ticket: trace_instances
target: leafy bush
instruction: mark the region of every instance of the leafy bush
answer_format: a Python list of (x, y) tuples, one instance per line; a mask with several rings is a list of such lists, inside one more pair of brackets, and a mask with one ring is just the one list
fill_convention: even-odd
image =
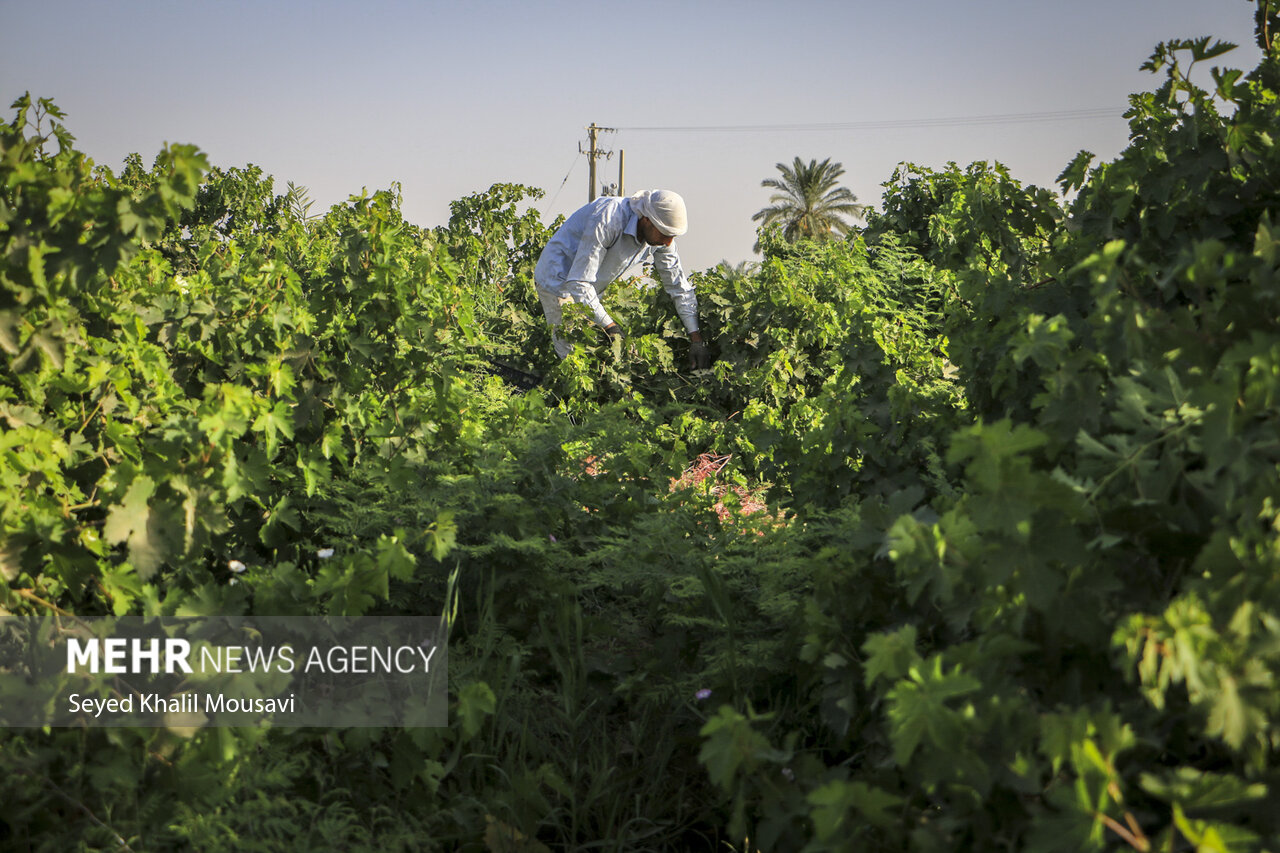
[[(403, 221), (395, 187), (311, 214), (299, 188), (280, 194), (257, 168), (213, 169), (194, 147), (168, 148), (148, 171), (133, 157), (118, 176), (80, 155), (53, 104), (24, 97), (0, 133), (0, 564), (5, 624), (181, 613), (452, 613), (448, 729), (7, 730), (0, 738), (0, 838), (18, 849), (637, 849), (938, 850), (1273, 849), (1280, 841), (1275, 809), (1280, 615), (1280, 450), (1275, 128), (1280, 65), (1274, 45), (1250, 75), (1215, 68), (1213, 92), (1192, 85), (1187, 68), (1226, 51), (1206, 40), (1161, 44), (1148, 65), (1165, 83), (1130, 100), (1131, 146), (1112, 164), (1081, 154), (1059, 179), (1070, 200), (1017, 182), (999, 165), (897, 170), (867, 227), (843, 242), (785, 244), (765, 233), (759, 269), (695, 274), (713, 370), (686, 371), (687, 341), (664, 293), (637, 280), (610, 291), (611, 309), (630, 337), (607, 341), (580, 310), (566, 312), (573, 356), (555, 361), (530, 276), (551, 228), (521, 206), (538, 191), (506, 184), (455, 202), (449, 225), (426, 231)], [(540, 387), (506, 385), (503, 370), (544, 373)]]

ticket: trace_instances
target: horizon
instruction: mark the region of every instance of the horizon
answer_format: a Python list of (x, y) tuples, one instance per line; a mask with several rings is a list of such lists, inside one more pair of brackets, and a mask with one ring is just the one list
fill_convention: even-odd
[[(755, 260), (753, 214), (769, 203), (761, 181), (778, 176), (775, 163), (829, 158), (846, 169), (841, 181), (864, 205), (879, 207), (882, 186), (902, 161), (934, 168), (997, 160), (1019, 181), (1056, 191), (1055, 178), (1081, 149), (1111, 161), (1127, 145), (1126, 98), (1161, 82), (1139, 68), (1160, 40), (1209, 36), (1240, 45), (1214, 64), (1250, 69), (1261, 55), (1252, 39), (1252, 17), (1246, 2), (1081, 2), (1061, 21), (1061, 7), (995, 0), (959, 7), (934, 0), (905, 9), (835, 2), (647, 4), (643, 18), (626, 6), (562, 0), (533, 7), (494, 0), (463, 4), (299, 2), (160, 5), (139, 0), (102, 4), (79, 0), (2, 0), (6, 39), (0, 69), (9, 103), (25, 91), (58, 104), (81, 151), (116, 173), (131, 152), (149, 166), (165, 143), (195, 143), (218, 168), (258, 166), (283, 194), (289, 182), (307, 189), (317, 211), (399, 183), (405, 219), (428, 229), (447, 223), (450, 202), (503, 182), (538, 187), (546, 193), (535, 205), (547, 223), (587, 202), (587, 124), (620, 129), (600, 136), (601, 149), (626, 152), (625, 194), (652, 187), (676, 190), (688, 201), (691, 229), (677, 244), (688, 271)], [(598, 162), (600, 184), (617, 181), (617, 156)], [(778, 19), (800, 19), (799, 27), (776, 27)]]

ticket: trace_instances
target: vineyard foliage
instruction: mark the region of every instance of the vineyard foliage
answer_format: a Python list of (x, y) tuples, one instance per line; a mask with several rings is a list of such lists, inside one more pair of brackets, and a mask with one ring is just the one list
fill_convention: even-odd
[[(394, 729), (13, 729), (0, 732), (0, 845), (17, 850), (1030, 850), (1277, 850), (1280, 837), (1280, 381), (1280, 56), (1263, 3), (1258, 68), (1199, 73), (1231, 47), (1208, 39), (1162, 43), (1146, 65), (1162, 85), (1130, 99), (1131, 145), (1112, 163), (1083, 152), (1061, 173), (1059, 192), (1023, 185), (998, 164), (899, 167), (866, 225), (842, 241), (789, 243), (763, 232), (763, 262), (752, 273), (695, 275), (713, 369), (689, 373), (686, 336), (660, 287), (616, 286), (608, 299), (628, 337), (611, 341), (571, 306), (564, 333), (578, 349), (557, 362), (530, 279), (552, 229), (529, 205), (541, 191), (504, 184), (453, 203), (449, 224), (428, 230), (403, 220), (396, 186), (312, 214), (303, 190), (280, 192), (258, 168), (213, 168), (194, 146), (168, 146), (149, 169), (135, 156), (116, 174), (80, 154), (54, 103), (22, 97), (0, 135), (0, 629), (132, 616), (437, 614), (450, 607), (450, 727)], [(708, 458), (719, 460), (709, 477), (681, 476)]]

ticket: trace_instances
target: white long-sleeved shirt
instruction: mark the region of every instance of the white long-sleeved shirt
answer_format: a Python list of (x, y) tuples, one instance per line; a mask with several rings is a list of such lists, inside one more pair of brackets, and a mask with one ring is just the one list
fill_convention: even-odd
[(560, 296), (567, 296), (589, 307), (600, 325), (607, 326), (614, 322), (600, 301), (600, 294), (632, 265), (651, 256), (656, 274), (675, 305), (676, 311), (688, 332), (698, 331), (696, 293), (682, 268), (674, 242), (668, 247), (651, 247), (637, 234), (639, 215), (632, 210), (630, 198), (603, 196), (580, 208), (560, 226), (541, 253), (534, 275), (536, 286), (541, 290)]

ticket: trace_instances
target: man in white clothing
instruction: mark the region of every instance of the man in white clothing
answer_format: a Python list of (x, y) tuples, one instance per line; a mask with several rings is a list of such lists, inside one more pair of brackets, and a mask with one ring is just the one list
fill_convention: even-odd
[(588, 307), (601, 327), (611, 336), (622, 333), (600, 302), (600, 294), (629, 267), (650, 257), (662, 285), (673, 301), (691, 340), (690, 362), (695, 369), (709, 368), (709, 354), (699, 329), (695, 290), (683, 271), (673, 239), (688, 230), (684, 201), (678, 194), (665, 190), (646, 190), (629, 197), (602, 196), (576, 211), (561, 225), (542, 252), (534, 273), (535, 285), (551, 330), (556, 353), (564, 359), (574, 347), (558, 335), (563, 306), (572, 300)]

